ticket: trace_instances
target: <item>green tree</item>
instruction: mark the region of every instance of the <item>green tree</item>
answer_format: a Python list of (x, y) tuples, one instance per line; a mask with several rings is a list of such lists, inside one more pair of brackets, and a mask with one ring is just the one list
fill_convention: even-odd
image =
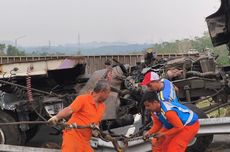
[(23, 51), (18, 50), (17, 48), (11, 45), (8, 45), (7, 50), (8, 51), (6, 51), (8, 56), (25, 56), (25, 52)]
[(229, 56), (229, 52), (226, 47), (225, 45), (224, 45), (217, 47), (214, 48), (213, 46), (208, 32), (204, 32), (202, 36), (200, 37), (195, 37), (191, 39), (186, 39), (178, 40), (171, 42), (165, 42), (153, 44), (153, 48), (157, 50), (157, 53), (180, 53), (184, 52), (185, 53), (192, 49), (194, 49), (201, 52), (205, 49), (208, 48), (211, 50), (213, 50), (213, 53), (219, 56), (217, 59), (218, 63), (222, 65), (230, 64)]
[(5, 55), (4, 51), (6, 47), (6, 45), (4, 44), (0, 44), (0, 55), (2, 55), (0, 56)]

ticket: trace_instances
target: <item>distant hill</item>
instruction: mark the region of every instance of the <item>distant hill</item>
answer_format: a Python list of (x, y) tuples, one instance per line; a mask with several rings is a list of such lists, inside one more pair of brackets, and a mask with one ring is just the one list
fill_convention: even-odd
[(24, 47), (20, 48), (23, 50), (28, 54), (37, 54), (41, 53), (58, 54), (73, 55), (77, 54), (86, 55), (109, 55), (124, 54), (128, 54), (132, 53), (139, 52), (145, 49), (146, 48), (154, 46), (150, 44), (131, 44), (123, 42), (92, 42), (90, 43), (84, 43), (80, 45), (80, 47), (76, 44), (68, 44), (56, 46), (47, 47), (49, 46), (35, 47)]

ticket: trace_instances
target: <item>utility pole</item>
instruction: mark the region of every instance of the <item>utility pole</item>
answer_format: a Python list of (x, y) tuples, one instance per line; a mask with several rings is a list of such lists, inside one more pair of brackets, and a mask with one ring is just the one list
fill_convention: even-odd
[(18, 40), (23, 38), (27, 36), (25, 35), (18, 37), (15, 39), (15, 46), (17, 49), (17, 42)]
[(48, 45), (50, 51), (51, 48), (51, 41), (49, 39)]
[(78, 32), (77, 36), (78, 40), (78, 48), (77, 55), (80, 55), (81, 54), (80, 43), (81, 45), (80, 38), (80, 34)]
[(78, 35), (78, 51), (80, 51), (80, 43), (81, 45), (80, 38), (80, 34), (78, 33), (77, 37)]

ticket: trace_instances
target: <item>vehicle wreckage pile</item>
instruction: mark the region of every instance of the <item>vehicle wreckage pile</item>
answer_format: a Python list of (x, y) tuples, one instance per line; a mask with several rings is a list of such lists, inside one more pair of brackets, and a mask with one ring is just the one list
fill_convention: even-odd
[[(114, 65), (110, 61), (106, 62), (106, 68), (95, 72), (89, 77), (84, 77), (86, 65), (85, 61), (80, 63), (74, 58), (52, 60), (46, 61), (36, 61), (16, 63), (9, 63), (1, 65), (0, 72), (0, 124), (14, 124), (12, 125), (0, 125), (0, 144), (22, 145), (29, 141), (37, 132), (41, 124), (47, 123), (48, 118), (70, 104), (77, 95), (90, 91), (98, 80), (109, 75), (113, 87), (110, 96), (106, 102), (107, 110), (100, 127), (101, 138), (107, 141), (112, 141), (117, 151), (121, 150), (117, 142), (118, 140), (127, 143), (127, 140), (138, 140), (140, 135), (149, 127), (151, 123), (141, 102), (142, 93), (146, 90), (139, 85), (142, 80), (146, 72), (150, 70), (157, 72), (160, 76), (171, 80), (178, 89), (178, 97), (181, 102), (196, 112), (200, 118), (205, 118), (214, 111), (220, 112), (220, 108), (225, 108), (229, 106), (228, 97), (230, 93), (230, 66), (221, 67), (216, 64), (216, 57), (209, 54), (202, 54), (196, 57), (185, 57), (173, 59), (168, 59), (147, 57), (145, 63), (137, 63), (136, 66), (130, 67), (114, 60)], [(212, 42), (214, 46), (225, 44), (230, 45), (229, 12), (230, 0), (221, 0), (221, 5), (218, 11), (206, 18)], [(190, 145), (188, 151), (203, 152), (210, 144), (213, 138), (213, 134), (205, 134), (207, 135), (197, 136), (195, 140)], [(135, 118), (138, 113), (141, 117), (140, 126), (135, 126), (139, 129), (131, 136), (127, 137), (121, 134), (120, 135), (114, 134), (114, 129), (135, 124)], [(62, 127), (55, 126), (56, 134), (60, 134)], [(207, 103), (200, 106), (205, 100)], [(219, 116), (218, 113), (214, 116)]]
[[(133, 140), (138, 140), (140, 135), (150, 127), (151, 123), (147, 117), (146, 112), (141, 102), (142, 93), (146, 90), (139, 85), (143, 78), (145, 73), (151, 70), (157, 72), (163, 77), (170, 79), (179, 89), (179, 99), (198, 114), (200, 118), (206, 118), (209, 113), (229, 105), (228, 98), (229, 90), (229, 75), (230, 67), (218, 67), (216, 63), (216, 57), (210, 55), (202, 54), (196, 57), (185, 57), (165, 60), (161, 58), (153, 60), (147, 63), (137, 63), (136, 66), (130, 67), (111, 59), (111, 61), (106, 63), (107, 68), (96, 71), (89, 77), (84, 77), (86, 63), (77, 64), (73, 59), (69, 59), (53, 61), (46, 61), (46, 65), (50, 65), (46, 72), (37, 70), (37, 67), (43, 68), (41, 63), (35, 62), (30, 62), (18, 64), (13, 63), (1, 66), (6, 69), (1, 76), (0, 82), (1, 96), (0, 104), (1, 108), (0, 113), (0, 123), (24, 122), (29, 121), (45, 121), (62, 109), (70, 104), (77, 95), (90, 91), (99, 79), (104, 78), (110, 74), (110, 78), (112, 87), (112, 91), (110, 96), (106, 102), (107, 109), (103, 120), (100, 127), (105, 133), (102, 137), (106, 142), (108, 137), (112, 141), (116, 149), (121, 148), (116, 141), (122, 141), (126, 143)], [(39, 125), (35, 123), (21, 123), (17, 125), (4, 125), (0, 126), (0, 143), (5, 144), (23, 145), (33, 137), (37, 132)], [(141, 124), (137, 132), (128, 137), (121, 135), (114, 134), (113, 129), (134, 124), (134, 118), (136, 114), (141, 114)], [(188, 151), (204, 151), (212, 141), (214, 135), (210, 135), (198, 136), (190, 147)], [(208, 105), (198, 108), (196, 105), (205, 100), (209, 100)], [(58, 135), (62, 128), (57, 126), (55, 128)], [(58, 68), (52, 68), (53, 62), (58, 63)], [(14, 133), (14, 137), (10, 136)]]

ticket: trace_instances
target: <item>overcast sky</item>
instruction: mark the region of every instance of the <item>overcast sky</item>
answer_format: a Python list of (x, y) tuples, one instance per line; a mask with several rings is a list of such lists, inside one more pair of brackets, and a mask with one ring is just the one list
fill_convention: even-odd
[(38, 45), (47, 45), (50, 40), (52, 45), (56, 45), (68, 43), (78, 43), (78, 32), (80, 35), (80, 43), (96, 41), (107, 41), (105, 42), (121, 41), (133, 43), (152, 43), (166, 41), (171, 41), (184, 38), (192, 38), (195, 36), (201, 36), (203, 32), (208, 30), (205, 20), (205, 17), (217, 11), (220, 5), (220, 0), (0, 0), (0, 41), (6, 40), (14, 42), (16, 38), (19, 46)]

